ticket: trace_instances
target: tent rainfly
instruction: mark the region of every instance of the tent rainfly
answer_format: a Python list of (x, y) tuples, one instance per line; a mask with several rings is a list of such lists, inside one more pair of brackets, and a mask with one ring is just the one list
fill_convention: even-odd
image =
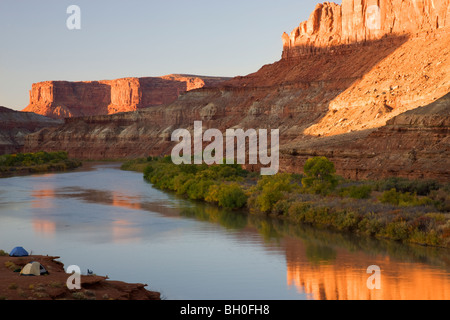
[(31, 262), (23, 267), (22, 272), (21, 270), (20, 275), (25, 276), (38, 276), (48, 274), (48, 271), (38, 262)]
[(10, 252), (10, 256), (13, 257), (22, 257), (27, 256), (29, 255), (27, 251), (22, 247), (16, 247)]

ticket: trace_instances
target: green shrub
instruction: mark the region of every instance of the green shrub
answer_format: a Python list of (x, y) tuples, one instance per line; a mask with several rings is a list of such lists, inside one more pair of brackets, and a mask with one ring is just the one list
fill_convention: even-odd
[(387, 179), (376, 182), (376, 190), (381, 192), (390, 190), (395, 189), (400, 192), (405, 193), (409, 193), (416, 194), (422, 196), (428, 195), (431, 191), (438, 190), (441, 184), (433, 180), (410, 180), (405, 178), (397, 177), (392, 177)]
[(209, 191), (205, 198), (206, 201), (216, 203), (221, 207), (229, 209), (237, 209), (242, 208), (246, 205), (247, 201), (247, 196), (240, 185), (236, 183), (230, 183), (232, 184), (212, 185), (209, 189)]
[(288, 214), (290, 219), (294, 221), (294, 222), (301, 223), (306, 221), (306, 214), (311, 208), (311, 204), (307, 202), (295, 202), (290, 205), (290, 206), (288, 210)]
[(291, 203), (289, 200), (283, 199), (275, 203), (275, 204), (273, 207), (272, 213), (276, 215), (282, 215), (287, 216), (288, 214), (289, 209), (291, 205)]
[(336, 170), (335, 169), (334, 163), (329, 160), (325, 157), (315, 157), (307, 160), (304, 166), (304, 172), (305, 176), (302, 180), (302, 184), (305, 191), (316, 194), (320, 194), (325, 195), (334, 190), (338, 183), (338, 179), (335, 175)]
[(429, 196), (431, 198), (436, 209), (442, 212), (449, 212), (450, 210), (450, 192), (446, 190), (444, 189), (446, 188), (440, 188), (442, 189), (432, 191)]
[(393, 222), (389, 223), (386, 227), (386, 235), (391, 239), (398, 241), (402, 241), (407, 240), (409, 236), (408, 231), (408, 227), (405, 221), (399, 221), (397, 222)]
[(290, 174), (282, 173), (272, 176), (265, 176), (259, 180), (256, 186), (252, 191), (256, 192), (258, 194), (255, 200), (255, 204), (257, 211), (265, 213), (270, 213), (277, 202), (285, 198), (287, 193), (293, 190), (294, 187), (292, 177)]
[(209, 189), (209, 187), (213, 185), (214, 183), (213, 181), (209, 180), (205, 180), (197, 181), (193, 179), (191, 179), (184, 185), (189, 184), (186, 188), (186, 192), (189, 198), (193, 200), (204, 200), (208, 193)]
[(363, 185), (361, 186), (353, 186), (345, 188), (340, 189), (339, 191), (339, 195), (343, 197), (348, 197), (356, 199), (369, 199), (372, 191), (372, 187), (369, 185)]
[(388, 191), (385, 191), (379, 199), (381, 203), (386, 203), (403, 207), (411, 206), (415, 206), (428, 205), (432, 204), (432, 200), (426, 197), (419, 199), (415, 194), (411, 194), (408, 192), (404, 193), (396, 191), (396, 189), (394, 188)]
[(62, 151), (58, 152), (54, 152), (46, 153), (48, 152), (26, 153), (11, 154), (0, 156), (0, 166), (13, 167), (21, 167), (28, 166), (39, 165), (47, 163), (57, 163), (68, 159), (67, 152)]

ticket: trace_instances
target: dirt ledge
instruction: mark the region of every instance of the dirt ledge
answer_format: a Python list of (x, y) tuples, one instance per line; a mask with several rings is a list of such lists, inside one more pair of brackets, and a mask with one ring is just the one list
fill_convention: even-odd
[[(81, 290), (69, 290), (66, 284), (67, 279), (70, 275), (65, 272), (64, 265), (60, 261), (56, 261), (59, 257), (44, 256), (32, 255), (33, 256), (21, 257), (0, 256), (0, 300), (161, 300), (160, 293), (146, 290), (146, 284), (133, 284), (110, 280), (106, 277), (94, 275), (81, 275)], [(20, 269), (28, 263), (34, 261), (36, 261), (42, 264), (48, 271), (50, 275), (36, 276), (20, 276)]]

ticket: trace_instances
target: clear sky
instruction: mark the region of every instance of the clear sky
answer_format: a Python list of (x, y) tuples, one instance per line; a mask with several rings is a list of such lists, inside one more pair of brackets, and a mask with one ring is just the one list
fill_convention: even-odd
[[(72, 0), (0, 0), (0, 105), (21, 111), (27, 106), (32, 83), (50, 80), (80, 81), (113, 79), (127, 77), (159, 76), (174, 73), (220, 76), (230, 76), (245, 75), (256, 71), (262, 66), (280, 59), (282, 51), (281, 35), (284, 31), (289, 32), (302, 21), (307, 19), (319, 0), (157, 0), (86, 0), (82, 1)], [(65, 23), (69, 16), (66, 12), (69, 5), (78, 5), (81, 10), (81, 30), (69, 30)]]

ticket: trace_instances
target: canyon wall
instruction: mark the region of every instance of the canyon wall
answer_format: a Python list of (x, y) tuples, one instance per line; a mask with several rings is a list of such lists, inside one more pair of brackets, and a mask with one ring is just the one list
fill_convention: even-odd
[(328, 2), (318, 4), (308, 20), (303, 22), (289, 34), (284, 33), (282, 37), (283, 43), (283, 58), (290, 58), (310, 54), (322, 50), (333, 50), (337, 47), (344, 47), (348, 45), (357, 43), (361, 44), (387, 37), (402, 35), (415, 35), (422, 32), (431, 32), (449, 25), (450, 21), (450, 13), (449, 0), (343, 0), (341, 5)]
[(229, 78), (195, 76), (187, 75), (169, 75), (161, 77), (127, 78), (112, 80), (83, 82), (49, 81), (33, 84), (30, 93), (30, 104), (22, 111), (32, 112), (56, 119), (97, 115), (105, 115), (123, 112), (134, 111), (142, 108), (168, 104), (176, 100), (181, 93), (192, 90), (217, 84)]
[[(403, 176), (413, 178), (431, 178), (448, 181), (450, 163), (448, 133), (449, 108), (447, 95), (450, 91), (450, 28), (446, 24), (449, 1), (414, 1), (425, 17), (411, 21), (414, 26), (402, 31), (395, 22), (404, 14), (408, 15), (409, 1), (391, 0), (389, 6), (394, 19), (385, 18), (383, 30), (396, 30), (387, 37), (368, 37), (363, 44), (356, 38), (346, 38), (342, 23), (344, 7), (326, 3), (322, 7), (332, 7), (341, 12), (341, 23), (337, 23), (335, 31), (341, 40), (333, 47), (311, 51), (301, 56), (290, 55), (285, 43), (282, 59), (244, 77), (239, 77), (211, 86), (183, 93), (171, 104), (108, 116), (94, 116), (64, 120), (65, 124), (56, 128), (47, 128), (26, 138), (26, 149), (30, 151), (45, 150), (67, 150), (71, 156), (86, 159), (122, 159), (170, 154), (175, 143), (171, 141), (172, 131), (181, 128), (192, 130), (194, 121), (201, 120), (205, 129), (216, 128), (224, 132), (228, 128), (280, 129), (281, 171), (301, 172), (305, 161), (310, 157), (322, 155), (329, 157), (335, 162), (338, 174), (348, 178), (363, 179), (376, 179), (389, 176)], [(311, 47), (320, 48), (322, 40), (331, 37), (321, 36), (310, 40)], [(313, 22), (319, 25), (326, 23), (315, 10)], [(356, 21), (347, 32), (358, 35), (359, 29)], [(437, 15), (442, 23), (429, 24)], [(379, 1), (384, 11), (388, 2)], [(366, 7), (370, 2), (360, 1)], [(434, 103), (444, 106), (438, 109)], [(359, 7), (354, 0), (353, 8)], [(333, 17), (331, 25), (337, 21)]]
[(17, 111), (0, 106), (0, 155), (5, 154), (16, 153), (22, 151), (26, 135), (39, 131), (46, 127), (54, 127), (62, 124), (62, 120), (54, 120), (37, 114)]

